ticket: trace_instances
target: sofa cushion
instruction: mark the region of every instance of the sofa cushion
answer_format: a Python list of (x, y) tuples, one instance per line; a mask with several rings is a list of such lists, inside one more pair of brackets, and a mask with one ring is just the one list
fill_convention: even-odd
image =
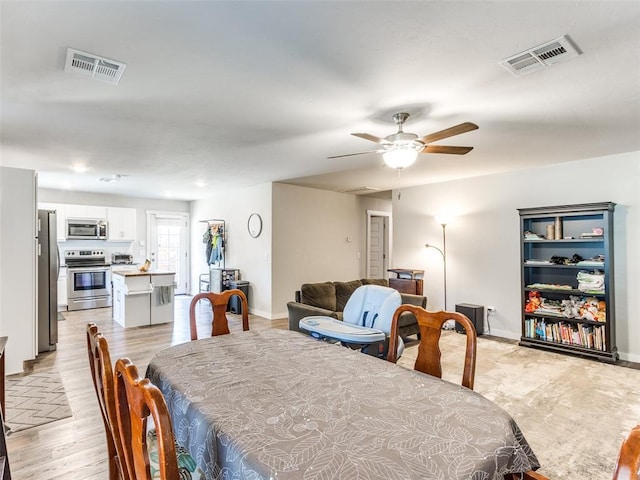
[(334, 284), (331, 282), (325, 282), (323, 283), (319, 283), (303, 284), (301, 287), (301, 301), (305, 304), (332, 311), (336, 311), (336, 293)]
[(356, 289), (362, 285), (361, 280), (355, 280), (348, 282), (334, 282), (335, 289), (336, 295), (336, 310), (342, 312), (347, 302)]
[(388, 279), (380, 278), (364, 278), (366, 279), (361, 279), (361, 283), (364, 285), (370, 284), (383, 286), (388, 287), (389, 283)]

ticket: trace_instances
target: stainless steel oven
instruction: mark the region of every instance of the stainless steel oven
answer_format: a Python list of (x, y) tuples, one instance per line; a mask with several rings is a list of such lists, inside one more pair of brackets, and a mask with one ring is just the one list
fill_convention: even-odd
[(111, 270), (109, 265), (105, 263), (104, 251), (98, 250), (72, 250), (65, 252), (65, 261), (67, 266), (68, 276), (67, 294), (68, 298), (68, 310), (77, 310), (93, 308), (108, 307), (112, 306), (111, 285)]

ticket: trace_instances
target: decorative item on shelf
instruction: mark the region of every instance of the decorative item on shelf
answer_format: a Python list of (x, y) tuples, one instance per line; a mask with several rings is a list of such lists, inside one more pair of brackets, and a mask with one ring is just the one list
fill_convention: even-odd
[(555, 228), (553, 224), (549, 224), (551, 225), (547, 225), (546, 230), (546, 239), (551, 240), (555, 239)]
[(527, 240), (541, 240), (546, 238), (534, 232), (529, 231), (525, 231), (524, 234), (524, 239)]
[(525, 311), (528, 313), (533, 313), (541, 306), (541, 302), (540, 293), (535, 291), (529, 292), (527, 301), (525, 307)]
[(604, 236), (604, 229), (600, 227), (594, 227), (591, 232), (587, 232), (583, 233), (580, 234), (580, 238), (599, 238)]
[(554, 229), (554, 233), (555, 237), (553, 237), (557, 240), (559, 240), (563, 238), (563, 228), (562, 219), (559, 215), (555, 218)]

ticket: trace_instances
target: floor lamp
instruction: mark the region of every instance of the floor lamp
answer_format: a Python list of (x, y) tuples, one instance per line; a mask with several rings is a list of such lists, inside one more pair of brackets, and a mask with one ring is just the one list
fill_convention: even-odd
[(443, 259), (443, 277), (444, 299), (444, 310), (447, 311), (447, 283), (446, 260), (446, 230), (447, 220), (441, 217), (436, 217), (436, 221), (442, 226), (443, 246), (443, 250), (437, 247), (428, 243), (424, 245), (427, 248), (431, 248), (436, 250), (442, 255)]

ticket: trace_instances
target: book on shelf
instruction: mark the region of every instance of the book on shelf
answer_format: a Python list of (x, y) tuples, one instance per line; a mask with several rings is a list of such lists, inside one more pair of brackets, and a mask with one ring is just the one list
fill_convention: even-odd
[(548, 322), (544, 319), (539, 319), (529, 318), (525, 320), (525, 336), (529, 338), (575, 346), (601, 351), (606, 351), (606, 344), (604, 326), (597, 325), (575, 324), (570, 324), (560, 321), (556, 321)]

